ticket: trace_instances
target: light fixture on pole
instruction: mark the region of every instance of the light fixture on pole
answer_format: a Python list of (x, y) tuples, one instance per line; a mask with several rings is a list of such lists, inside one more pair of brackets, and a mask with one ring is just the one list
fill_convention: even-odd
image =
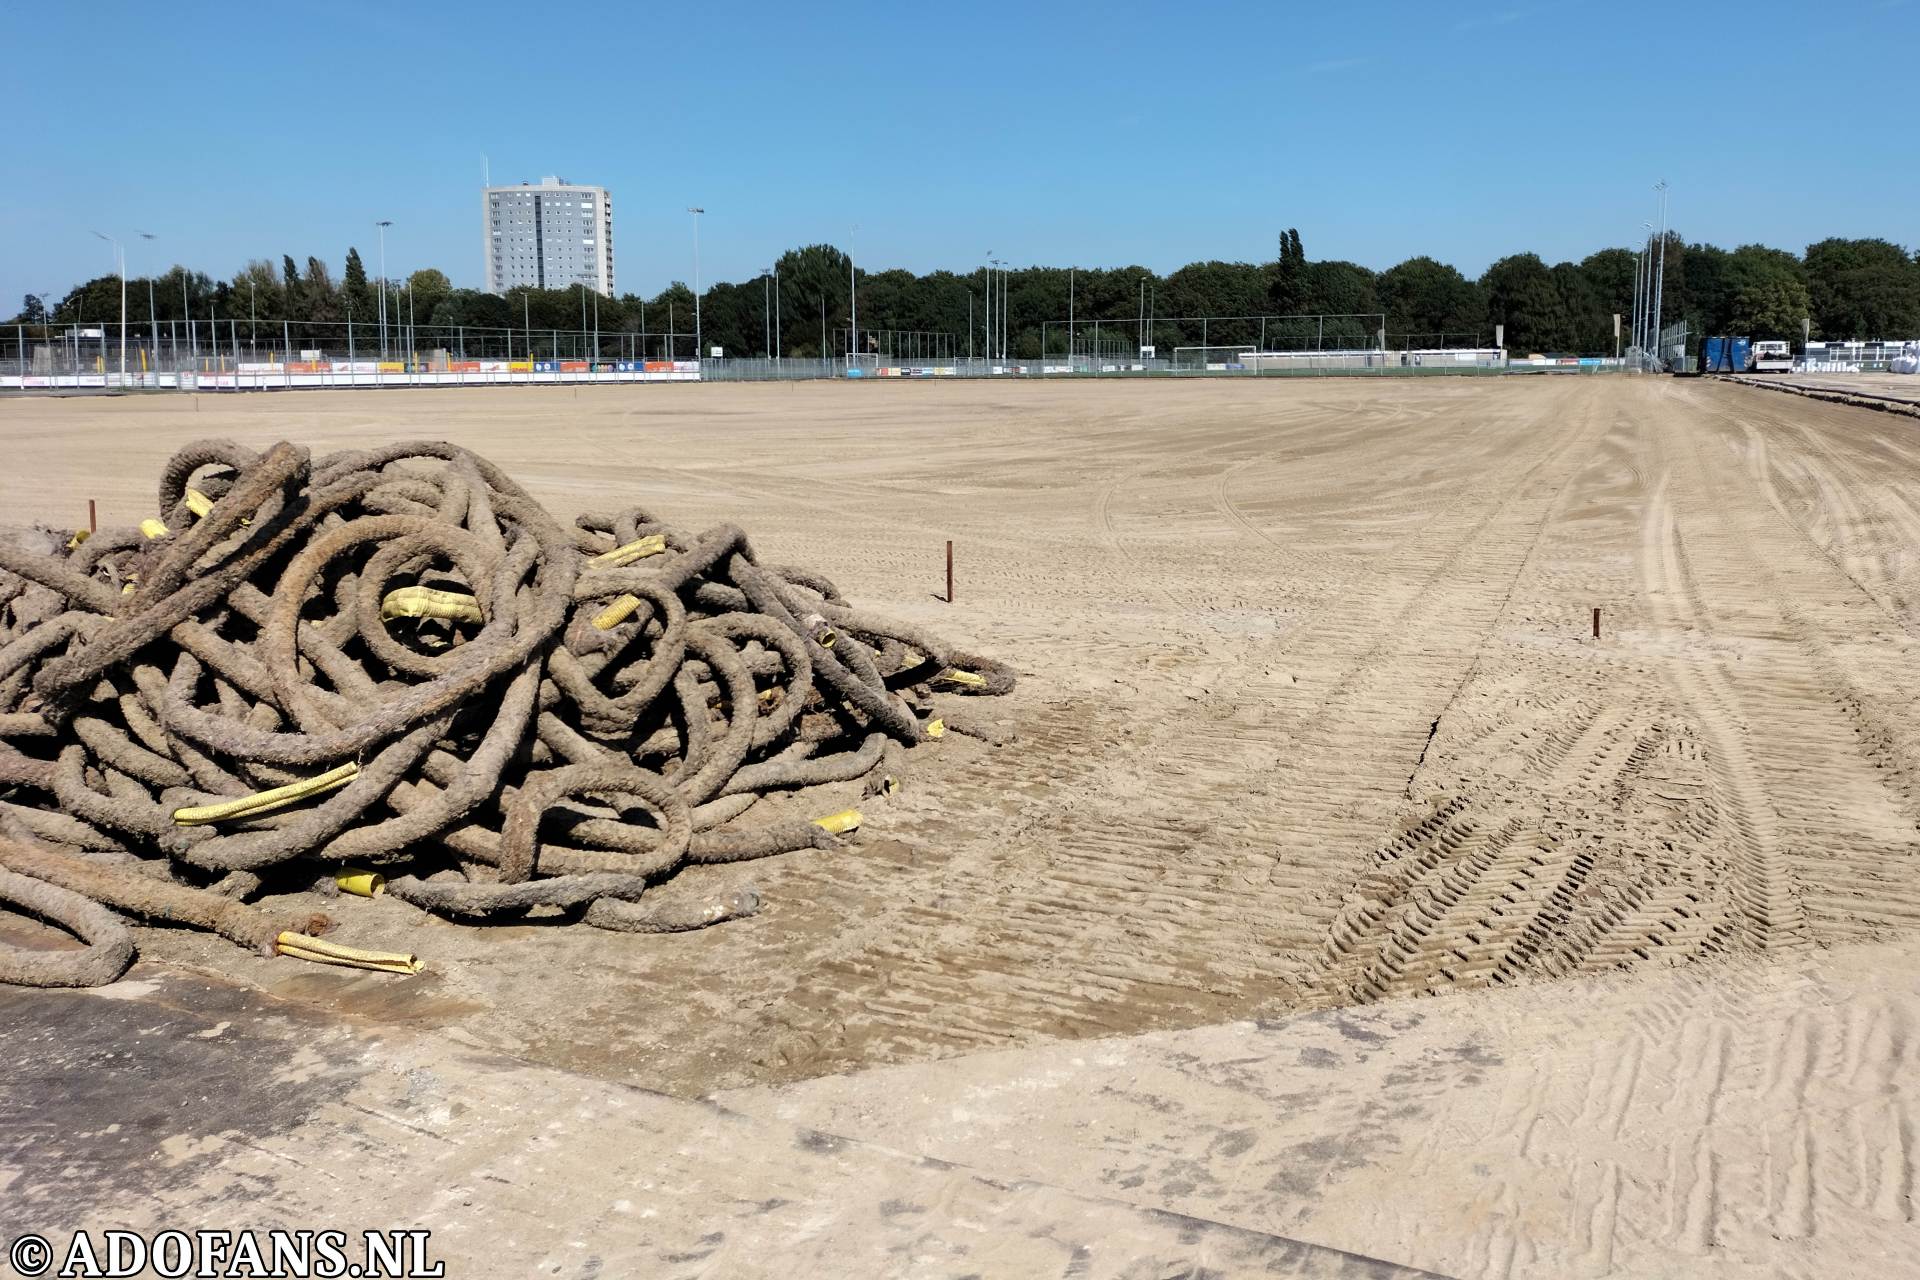
[(984, 348), (983, 353), (988, 362), (992, 361), (994, 344), (993, 339), (994, 294), (993, 275), (993, 249), (987, 250), (987, 264), (983, 269), (983, 280), (985, 296), (985, 311), (983, 327)]
[(96, 236), (108, 242), (114, 247), (118, 273), (120, 278), (120, 321), (119, 372), (121, 384), (124, 385), (126, 370), (126, 277), (124, 248), (118, 239), (94, 230)]
[[(149, 307), (151, 338), (154, 360), (157, 366), (159, 355), (157, 320), (157, 310), (155, 303), (154, 278), (147, 276), (149, 287)], [(142, 231), (135, 232), (144, 240), (151, 242), (157, 238), (155, 234)]]
[(1637, 353), (1640, 298), (1641, 276), (1644, 259), (1644, 239), (1642, 249), (1634, 253), (1634, 273), (1632, 287), (1629, 326), (1629, 339), (1628, 344), (1630, 353)]
[(701, 285), (699, 259), (699, 216), (705, 212), (703, 207), (691, 206), (687, 208), (693, 219), (694, 292), (696, 329), (695, 360), (703, 358), (702, 346), (703, 336), (701, 317)]
[(1643, 250), (1645, 261), (1643, 273), (1642, 298), (1638, 341), (1641, 367), (1645, 367), (1650, 346), (1649, 333), (1653, 291), (1654, 225), (1651, 221), (1643, 221)]
[(381, 354), (384, 359), (387, 353), (386, 281), (384, 251), (384, 237), (386, 228), (392, 225), (392, 220), (377, 220), (376, 225), (379, 229), (379, 266), (380, 288), (378, 314)]
[(1642, 320), (1642, 354), (1644, 359), (1652, 349), (1652, 309), (1655, 267), (1655, 227), (1653, 221), (1643, 221), (1643, 227), (1646, 249), (1646, 270), (1643, 291)]
[(1665, 242), (1666, 238), (1667, 182), (1663, 179), (1653, 187), (1660, 194), (1660, 242), (1659, 265), (1655, 280), (1654, 299), (1654, 337), (1656, 362), (1659, 357), (1658, 348), (1660, 333), (1659, 327), (1662, 316)]
[(1006, 359), (1006, 331), (1009, 327), (1006, 323), (1006, 261), (997, 258), (993, 260), (993, 268), (1000, 284), (1000, 309), (995, 313), (996, 325), (993, 341), (995, 345), (995, 359)]

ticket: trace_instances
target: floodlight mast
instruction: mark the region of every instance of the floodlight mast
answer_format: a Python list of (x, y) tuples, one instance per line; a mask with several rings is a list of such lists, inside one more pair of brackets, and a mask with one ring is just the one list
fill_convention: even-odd
[(1666, 230), (1667, 198), (1668, 183), (1663, 179), (1654, 186), (1660, 197), (1660, 242), (1659, 265), (1655, 283), (1653, 317), (1654, 321), (1653, 340), (1656, 348), (1655, 356), (1658, 360), (1659, 327), (1662, 316), (1664, 273), (1664, 257)]
[(701, 348), (703, 340), (703, 333), (701, 321), (701, 285), (699, 261), (699, 216), (705, 212), (704, 207), (690, 206), (687, 211), (692, 215), (693, 232), (694, 286), (694, 297), (696, 309), (696, 341), (694, 354), (696, 361), (702, 358)]
[(126, 273), (124, 249), (119, 239), (94, 230), (96, 236), (110, 243), (114, 248), (118, 274), (120, 278), (120, 320), (119, 375), (120, 383), (124, 387), (126, 371)]

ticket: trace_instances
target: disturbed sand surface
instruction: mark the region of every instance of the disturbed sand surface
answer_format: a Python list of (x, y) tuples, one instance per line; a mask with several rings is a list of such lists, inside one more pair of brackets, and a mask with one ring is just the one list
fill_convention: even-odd
[(1803, 373), (1768, 375), (1755, 375), (1756, 378), (1777, 378), (1782, 381), (1798, 385), (1855, 394), (1864, 393), (1912, 402), (1920, 403), (1920, 376), (1896, 374), (1889, 372), (1869, 372), (1860, 374)]
[[(441, 436), (488, 453), (561, 514), (637, 500), (685, 527), (735, 520), (775, 559), (825, 571), (853, 599), (1014, 662), (1022, 687), (988, 710), (1019, 735), (1003, 749), (950, 738), (915, 753), (900, 797), (865, 803), (868, 826), (846, 851), (703, 871), (714, 882), (753, 879), (769, 902), (758, 919), (681, 938), (646, 938), (532, 925), (476, 930), (429, 920), (392, 901), (342, 903), (342, 941), (418, 951), (431, 973), (406, 983), (252, 959), (219, 942), (147, 931), (146, 960), (217, 974), (358, 1027), (420, 1030), (525, 1062), (691, 1096), (781, 1086), (885, 1063), (909, 1072), (961, 1055), (1381, 1004), (1395, 1019), (1504, 1018), (1502, 1055), (1558, 1051), (1578, 1080), (1533, 1074), (1487, 1104), (1506, 1127), (1473, 1160), (1521, 1190), (1480, 1207), (1500, 1228), (1396, 1257), (1474, 1274), (1595, 1274), (1686, 1245), (1652, 1271), (1689, 1274), (1735, 1224), (1755, 1240), (1871, 1218), (1875, 1253), (1911, 1244), (1912, 1116), (1895, 1080), (1912, 1067), (1912, 946), (1920, 916), (1920, 438), (1903, 418), (1719, 383), (1618, 379), (726, 386), (0, 402), (0, 511), (20, 520), (138, 519), (167, 452), (203, 434), (331, 446)], [(1863, 1007), (1875, 984), (1831, 984), (1742, 1049), (1762, 1118), (1831, 1066), (1859, 1088), (1741, 1146), (1705, 1140), (1650, 1161), (1612, 1153), (1565, 1191), (1588, 1251), (1527, 1243), (1555, 1227), (1525, 1209), (1524, 1166), (1496, 1167), (1532, 1117), (1558, 1117), (1568, 1169), (1602, 1136), (1749, 1123), (1716, 1102), (1740, 1003), (1712, 996), (1845, 956), (1886, 969), (1887, 1004)], [(1590, 1062), (1567, 1053), (1555, 992), (1586, 1001), (1597, 983), (1667, 982), (1689, 970), (1649, 1006), (1620, 999)], [(1610, 1253), (1593, 1233), (1650, 1204), (1675, 1217), (1653, 1254)], [(1627, 1032), (1661, 1065), (1651, 1102), (1632, 1100), (1641, 1065), (1616, 1060)], [(1202, 1187), (1151, 1201), (1244, 1226)], [(1445, 1143), (1430, 1117), (1384, 1140), (1394, 1151)], [(1111, 1195), (1088, 1170), (1046, 1167), (1025, 1175)], [(916, 1151), (911, 1133), (847, 1119), (842, 1131)], [(1358, 1239), (1306, 1213), (1281, 1220), (1310, 1240)], [(958, 603), (938, 599), (947, 538), (956, 542)], [(1310, 1110), (1321, 1086), (1295, 1083), (1284, 1107)], [(1381, 1239), (1419, 1243), (1412, 1208)], [(839, 1101), (798, 1093), (824, 1128)], [(857, 798), (829, 789), (821, 813)]]
[[(0, 504), (12, 519), (69, 520), (95, 495), (105, 521), (136, 520), (165, 454), (195, 435), (298, 439), (320, 449), (409, 436), (445, 436), (489, 454), (561, 514), (637, 500), (685, 527), (737, 520), (770, 556), (826, 571), (856, 602), (925, 623), (1022, 671), (1016, 697), (987, 706), (1019, 734), (1001, 750), (952, 739), (915, 754), (903, 796), (867, 804), (868, 828), (852, 850), (709, 871), (757, 881), (771, 905), (757, 921), (690, 937), (640, 938), (530, 925), (480, 931), (427, 920), (396, 902), (344, 903), (347, 938), (414, 948), (436, 975), (412, 986), (249, 960), (223, 944), (167, 936), (147, 948), (225, 969), (299, 999), (447, 1022), (488, 1047), (687, 1093), (1060, 1037), (1109, 1035), (1417, 993), (1900, 935), (1920, 919), (1920, 719), (1919, 442), (1899, 419), (1731, 386), (1659, 379), (713, 387), (13, 401), (0, 406), (7, 455)], [(958, 603), (938, 599), (945, 539), (956, 541)]]

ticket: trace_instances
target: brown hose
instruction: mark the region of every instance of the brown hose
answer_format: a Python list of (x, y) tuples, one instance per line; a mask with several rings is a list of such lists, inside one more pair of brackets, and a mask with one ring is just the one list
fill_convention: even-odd
[[(183, 447), (161, 470), (155, 492), (163, 534), (107, 528), (78, 543), (60, 531), (0, 531), (0, 899), (80, 937), (84, 951), (0, 951), (0, 982), (53, 985), (108, 981), (126, 967), (133, 944), (119, 915), (209, 930), (260, 951), (316, 920), (241, 900), (311, 884), (320, 868), (380, 866), (395, 898), (463, 919), (544, 908), (623, 932), (673, 932), (752, 915), (760, 901), (751, 887), (645, 896), (688, 864), (723, 864), (833, 846), (839, 838), (805, 821), (746, 822), (744, 812), (762, 794), (895, 773), (897, 752), (921, 741), (935, 694), (1006, 693), (1011, 669), (854, 606), (820, 573), (762, 563), (742, 530), (729, 524), (688, 536), (636, 505), (562, 525), (489, 461), (448, 442), (411, 442), (315, 457), (288, 442), (260, 451), (219, 439)], [(392, 591), (448, 607), (386, 608)]]

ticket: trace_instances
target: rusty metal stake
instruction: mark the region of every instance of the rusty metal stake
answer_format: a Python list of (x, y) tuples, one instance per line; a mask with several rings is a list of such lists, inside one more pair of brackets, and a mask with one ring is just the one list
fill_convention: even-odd
[(89, 516), (89, 528), (90, 532), (97, 532), (97, 517), (96, 500), (91, 498), (88, 500)]
[(1592, 637), (1596, 640), (1600, 640), (1600, 627), (1601, 609), (1597, 606), (1592, 609)]
[(953, 540), (947, 540), (945, 545), (946, 551), (946, 599), (949, 604), (954, 603), (953, 558)]

